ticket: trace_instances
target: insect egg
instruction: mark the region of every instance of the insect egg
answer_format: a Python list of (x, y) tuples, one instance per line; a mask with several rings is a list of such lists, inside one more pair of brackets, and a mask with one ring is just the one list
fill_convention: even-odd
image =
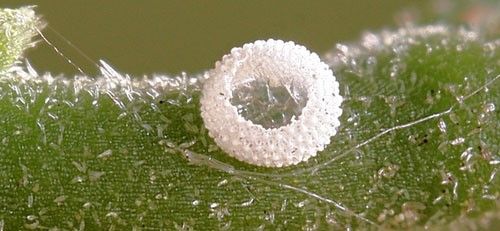
[(339, 92), (339, 85), (329, 67), (321, 61), (318, 55), (295, 43), (271, 39), (266, 41), (260, 40), (233, 49), (216, 64), (214, 69), (207, 72), (201, 99), (201, 114), (209, 134), (223, 151), (241, 161), (255, 165), (269, 167), (283, 167), (297, 164), (314, 156), (330, 143), (330, 138), (335, 135), (340, 124), (339, 118), (342, 113), (341, 104), (343, 99)]

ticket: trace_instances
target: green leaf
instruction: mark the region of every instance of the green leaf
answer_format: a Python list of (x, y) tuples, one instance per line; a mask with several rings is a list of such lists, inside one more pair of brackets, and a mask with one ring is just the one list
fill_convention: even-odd
[(21, 56), (24, 50), (34, 46), (33, 37), (37, 34), (37, 30), (41, 29), (44, 25), (40, 19), (35, 13), (32, 6), (24, 7), (17, 9), (12, 9), (0, 8), (0, 72), (4, 71), (15, 63)]
[(339, 141), (338, 147), (346, 143), (351, 147), (341, 153), (351, 152), (344, 157), (345, 166), (358, 165), (361, 171), (354, 177), (348, 176), (351, 182), (364, 182), (364, 188), (355, 183), (349, 191), (355, 196), (353, 204), (363, 211), (372, 212), (372, 217), (390, 227), (404, 227), (417, 224), (426, 226), (445, 223), (460, 217), (476, 216), (497, 206), (499, 185), (496, 177), (499, 157), (498, 108), (500, 87), (497, 80), (500, 76), (498, 47), (499, 41), (484, 42), (473, 32), (462, 29), (455, 30), (442, 26), (427, 26), (414, 28), (402, 28), (395, 32), (384, 31), (379, 34), (366, 34), (358, 45), (337, 45), (338, 52), (330, 57), (332, 68), (337, 71), (348, 100), (344, 106), (346, 122), (344, 126), (345, 139)]
[(484, 41), (475, 32), (443, 26), (427, 26), (406, 28), (365, 35), (357, 44), (341, 45), (324, 57), (335, 72), (345, 99), (339, 132), (328, 147), (309, 162), (286, 168), (260, 168), (237, 161), (219, 150), (204, 127), (200, 114), (199, 96), (204, 76), (154, 76), (142, 79), (119, 74), (102, 61), (102, 77), (68, 77), (37, 74), (32, 68), (16, 68), (0, 75), (0, 225), (8, 230), (43, 228), (72, 229), (182, 229), (332, 229), (359, 228), (454, 227), (458, 224), (480, 226), (498, 219), (499, 181), (496, 174), (500, 165), (498, 124), (499, 82), (499, 41)]

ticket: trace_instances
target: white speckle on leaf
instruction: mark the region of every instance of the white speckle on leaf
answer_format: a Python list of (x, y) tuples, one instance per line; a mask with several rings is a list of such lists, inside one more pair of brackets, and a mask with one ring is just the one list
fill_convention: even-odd
[(100, 158), (109, 158), (112, 154), (113, 153), (111, 149), (109, 149), (104, 151), (96, 157)]
[(85, 163), (80, 163), (76, 161), (72, 161), (72, 164), (76, 167), (79, 172), (86, 172), (86, 167)]
[(241, 206), (243, 207), (247, 207), (253, 204), (254, 200), (254, 198), (250, 198), (249, 200), (242, 203)]
[(84, 203), (82, 207), (85, 209), (87, 209), (91, 208), (92, 204), (91, 202), (88, 202)]
[(195, 200), (193, 201), (192, 202), (193, 207), (194, 206), (198, 206), (200, 202), (199, 200)]
[(229, 182), (227, 181), (229, 180), (225, 179), (223, 180), (219, 182), (218, 182), (217, 186), (220, 187), (225, 185)]
[(93, 182), (98, 181), (105, 173), (106, 172), (98, 171), (90, 171), (88, 172), (89, 178), (89, 180)]
[(118, 218), (118, 214), (115, 212), (110, 212), (106, 214), (105, 217), (116, 218)]
[(37, 216), (35, 215), (29, 215), (25, 218), (29, 221), (35, 221), (37, 218)]
[(32, 193), (30, 193), (29, 197), (28, 195), (27, 204), (28, 208), (32, 208), (33, 206), (34, 197)]
[(485, 104), (484, 108), (484, 112), (488, 113), (491, 112), (495, 111), (496, 108), (494, 103), (488, 103), (486, 104)]
[(85, 181), (85, 179), (81, 176), (76, 176), (69, 182), (73, 184), (77, 183), (81, 183)]
[(441, 119), (443, 118), (439, 119), (438, 126), (439, 130), (443, 133), (446, 133), (447, 127), (447, 126), (443, 119)]
[(210, 209), (214, 209), (218, 207), (220, 205), (217, 203), (211, 203), (210, 205)]
[(61, 205), (62, 205), (67, 198), (67, 197), (66, 195), (62, 195), (60, 196), (59, 196), (56, 198), (54, 200), (55, 203), (60, 206)]
[(454, 145), (458, 145), (464, 143), (465, 139), (463, 137), (459, 137), (451, 141), (451, 144)]
[(298, 202), (294, 204), (296, 206), (294, 207), (300, 208), (304, 207), (308, 201), (307, 200), (303, 200), (303, 201)]
[(496, 165), (500, 164), (500, 160), (492, 160), (488, 162), (490, 163), (488, 164), (492, 165)]

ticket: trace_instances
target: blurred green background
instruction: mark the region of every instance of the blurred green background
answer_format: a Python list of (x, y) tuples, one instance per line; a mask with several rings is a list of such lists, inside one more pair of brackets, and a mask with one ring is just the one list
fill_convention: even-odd
[[(38, 5), (37, 12), (43, 15), (50, 27), (64, 36), (93, 60), (105, 59), (120, 71), (136, 75), (156, 73), (176, 74), (182, 71), (197, 73), (212, 68), (215, 62), (232, 48), (257, 39), (276, 38), (295, 41), (320, 54), (324, 54), (338, 42), (344, 42), (357, 39), (362, 32), (368, 30), (377, 30), (387, 27), (395, 27), (399, 17), (405, 17), (405, 12), (410, 12), (427, 7), (429, 1), (403, 1), (399, 0), (367, 1), (335, 0), (307, 1), (173, 1), (156, 0), (140, 1), (112, 1), (92, 0), (78, 1), (50, 0), (36, 1), (2, 0), (0, 7), (16, 7), (24, 5)], [(42, 72), (62, 73), (70, 75), (78, 72), (44, 43), (29, 51), (27, 57), (36, 69)], [(46, 36), (69, 57), (89, 74), (97, 74), (97, 69), (86, 59), (49, 28), (44, 31)]]

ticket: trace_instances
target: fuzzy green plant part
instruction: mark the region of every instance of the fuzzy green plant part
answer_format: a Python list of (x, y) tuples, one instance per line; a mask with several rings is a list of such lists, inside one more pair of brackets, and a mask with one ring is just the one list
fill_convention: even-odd
[(107, 63), (100, 62), (102, 75), (97, 77), (40, 75), (28, 65), (16, 64), (0, 75), (0, 227), (7, 230), (28, 229), (136, 229), (175, 229), (180, 230), (223, 229), (291, 230), (428, 228), (435, 229), (494, 229), (500, 219), (499, 203), (500, 183), (497, 175), (500, 163), (499, 144), (500, 40), (485, 39), (474, 31), (442, 25), (408, 27), (366, 34), (357, 42), (341, 44), (323, 57), (335, 73), (343, 97), (341, 126), (325, 150), (307, 162), (284, 168), (262, 168), (244, 163), (227, 156), (209, 136), (200, 114), (200, 95), (205, 76), (154, 76), (134, 78), (116, 71)]
[(34, 12), (34, 7), (23, 7), (18, 9), (4, 9), (0, 8), (0, 71), (3, 71), (14, 64), (21, 56), (24, 50), (35, 45), (33, 37), (38, 34), (37, 31), (42, 29), (44, 25), (38, 16)]

